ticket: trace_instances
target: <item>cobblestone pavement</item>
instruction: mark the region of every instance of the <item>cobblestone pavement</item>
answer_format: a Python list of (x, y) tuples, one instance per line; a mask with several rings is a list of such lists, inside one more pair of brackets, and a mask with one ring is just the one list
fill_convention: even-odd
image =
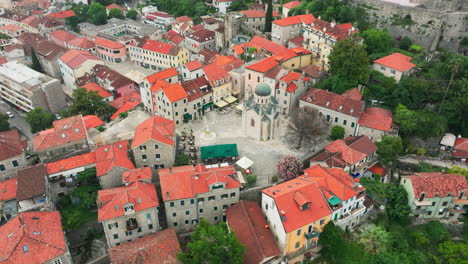
[[(264, 186), (269, 184), (271, 176), (276, 175), (276, 164), (279, 159), (285, 155), (295, 155), (302, 159), (309, 157), (314, 153), (322, 149), (329, 142), (326, 140), (318, 140), (316, 145), (305, 144), (298, 150), (294, 149), (296, 142), (295, 138), (288, 136), (287, 121), (283, 119), (281, 123), (281, 136), (276, 139), (267, 141), (260, 141), (244, 136), (242, 130), (241, 115), (236, 113), (234, 109), (229, 114), (222, 114), (216, 111), (208, 112), (202, 119), (194, 120), (177, 128), (179, 133), (192, 130), (195, 136), (195, 144), (197, 147), (209, 145), (224, 144), (238, 144), (239, 157), (245, 156), (255, 162), (252, 168), (253, 172), (257, 175), (257, 186)], [(205, 132), (208, 129), (216, 134), (215, 139), (209, 141), (201, 139), (200, 134)]]

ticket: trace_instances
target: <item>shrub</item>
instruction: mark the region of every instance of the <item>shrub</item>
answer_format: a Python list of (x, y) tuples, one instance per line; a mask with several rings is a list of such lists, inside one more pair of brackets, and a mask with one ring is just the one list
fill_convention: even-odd
[(302, 162), (295, 156), (291, 155), (287, 155), (278, 161), (277, 166), (278, 175), (284, 179), (291, 179), (297, 177), (301, 171), (303, 167), (302, 166)]
[(122, 119), (126, 119), (124, 118), (128, 117), (128, 112), (123, 112), (119, 114), (119, 117)]
[(251, 174), (246, 177), (247, 183), (250, 186), (254, 185), (256, 183), (257, 177), (255, 174)]
[(343, 139), (345, 134), (345, 129), (343, 127), (336, 125), (337, 126), (333, 126), (331, 131), (330, 138), (332, 140)]
[(428, 151), (424, 148), (418, 148), (416, 154), (420, 156), (425, 155), (427, 152)]
[(274, 175), (276, 176), (272, 176), (271, 179), (272, 182), (275, 183), (277, 182), (279, 178), (277, 177), (279, 176)]
[(181, 154), (177, 155), (174, 164), (174, 166), (178, 166), (189, 165), (190, 161), (190, 157), (185, 153), (179, 153)]
[(102, 126), (98, 126), (96, 129), (100, 132), (104, 132), (106, 129), (104, 125), (100, 125)]

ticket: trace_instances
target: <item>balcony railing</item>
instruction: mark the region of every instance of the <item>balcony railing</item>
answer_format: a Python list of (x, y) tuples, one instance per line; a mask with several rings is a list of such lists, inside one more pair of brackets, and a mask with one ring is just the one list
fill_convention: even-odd
[(133, 230), (138, 228), (139, 226), (135, 218), (129, 218), (126, 223), (127, 231)]
[(307, 238), (305, 239), (311, 239), (319, 236), (320, 234), (320, 232), (316, 231), (311, 231), (313, 232), (306, 233), (303, 235)]
[(336, 222), (337, 224), (342, 222), (347, 221), (356, 215), (363, 213), (363, 210), (364, 212), (366, 208), (363, 205), (362, 207), (354, 208), (349, 212), (342, 215), (340, 217)]

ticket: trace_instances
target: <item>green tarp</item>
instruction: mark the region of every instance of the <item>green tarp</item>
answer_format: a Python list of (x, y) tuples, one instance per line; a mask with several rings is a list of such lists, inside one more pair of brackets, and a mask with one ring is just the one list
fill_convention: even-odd
[(238, 155), (237, 144), (225, 144), (221, 145), (217, 145), (200, 147), (201, 157), (203, 159), (219, 158), (230, 157), (237, 157)]
[(333, 206), (337, 205), (342, 202), (340, 199), (335, 196), (332, 197), (327, 201)]
[(183, 116), (185, 120), (191, 120), (192, 119), (192, 115), (188, 113), (185, 113)]
[(211, 103), (208, 103), (202, 106), (204, 107), (201, 107), (205, 110), (209, 108), (213, 105), (213, 102), (209, 102)]

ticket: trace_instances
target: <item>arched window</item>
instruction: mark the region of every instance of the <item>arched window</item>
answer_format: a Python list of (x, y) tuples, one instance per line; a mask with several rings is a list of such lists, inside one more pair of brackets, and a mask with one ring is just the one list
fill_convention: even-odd
[(255, 126), (255, 122), (254, 119), (251, 119), (251, 126), (254, 127)]

